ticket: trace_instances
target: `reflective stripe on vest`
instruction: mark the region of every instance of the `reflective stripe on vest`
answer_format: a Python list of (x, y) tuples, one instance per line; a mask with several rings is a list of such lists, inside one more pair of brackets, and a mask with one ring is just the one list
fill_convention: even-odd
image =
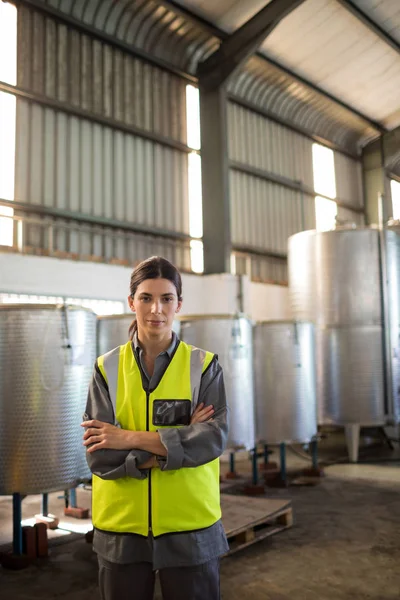
[[(142, 480), (126, 477), (115, 480), (103, 480), (93, 475), (93, 523), (97, 528), (109, 531), (134, 533), (147, 536), (151, 525), (153, 536), (174, 532), (197, 530), (211, 525), (221, 518), (219, 491), (219, 459), (198, 467), (164, 471), (154, 467), (147, 479)], [(108, 384), (110, 397), (114, 410), (115, 422), (124, 429), (157, 431), (164, 428), (156, 424), (158, 416), (163, 413), (165, 400), (165, 407), (191, 401), (191, 414), (197, 404), (202, 375), (211, 362), (214, 355), (180, 342), (174, 355), (160, 382), (154, 390), (146, 393), (142, 386), (141, 373), (134, 354), (131, 341), (99, 358), (98, 366)], [(181, 427), (173, 424), (164, 427), (171, 430)], [(179, 436), (176, 442), (179, 448)]]
[[(116, 401), (118, 377), (118, 372), (120, 351), (120, 347), (118, 347), (98, 358), (98, 365), (108, 385), (110, 399), (113, 407), (114, 417), (114, 425), (120, 426), (116, 418)], [(197, 405), (203, 371), (208, 367), (214, 355), (191, 345), (190, 372), (190, 376), (192, 395), (192, 402), (191, 413), (193, 413)]]

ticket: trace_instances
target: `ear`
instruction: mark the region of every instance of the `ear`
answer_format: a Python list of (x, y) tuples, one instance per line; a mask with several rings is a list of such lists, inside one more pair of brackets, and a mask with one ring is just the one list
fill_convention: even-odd
[(128, 299), (128, 304), (132, 312), (135, 312), (135, 304), (133, 298), (130, 296), (128, 296), (127, 301)]
[(180, 311), (182, 304), (182, 300), (177, 302), (179, 303), (178, 304), (175, 312), (178, 313)]

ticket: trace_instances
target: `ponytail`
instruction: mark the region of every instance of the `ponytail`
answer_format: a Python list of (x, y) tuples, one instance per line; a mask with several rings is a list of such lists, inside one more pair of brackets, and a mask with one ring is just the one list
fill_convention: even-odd
[(128, 330), (129, 338), (132, 342), (134, 337), (134, 336), (137, 331), (137, 322), (135, 318), (130, 325)]

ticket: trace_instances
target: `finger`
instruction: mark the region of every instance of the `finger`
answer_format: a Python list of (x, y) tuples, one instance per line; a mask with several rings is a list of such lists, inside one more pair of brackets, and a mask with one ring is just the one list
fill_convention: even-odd
[(103, 426), (104, 424), (104, 423), (98, 420), (88, 420), (90, 421), (85, 421), (81, 423), (81, 426), (84, 427), (94, 427), (98, 428)]
[(95, 451), (103, 448), (103, 442), (94, 444), (89, 448), (87, 448), (87, 452), (90, 453), (95, 452)]
[(86, 446), (104, 441), (102, 436), (96, 435), (92, 435), (90, 438), (86, 439), (83, 443), (84, 446)]
[(200, 403), (196, 408), (193, 414), (195, 414), (199, 412), (204, 407), (204, 403)]
[(201, 410), (198, 414), (203, 415), (208, 415), (213, 413), (214, 412), (214, 408), (211, 406), (212, 407), (207, 407)]
[(90, 428), (86, 430), (83, 436), (83, 439), (87, 439), (92, 436), (95, 435), (99, 435), (101, 431), (101, 429), (99, 428)]
[(191, 424), (200, 423), (202, 423), (210, 420), (210, 418), (214, 411), (213, 411), (205, 413), (194, 415), (191, 420)]

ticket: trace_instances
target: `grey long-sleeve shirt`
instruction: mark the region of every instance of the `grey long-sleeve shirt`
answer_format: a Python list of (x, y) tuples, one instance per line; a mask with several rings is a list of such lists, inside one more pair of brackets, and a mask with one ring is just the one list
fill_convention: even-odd
[[(228, 546), (222, 523), (219, 521), (210, 527), (193, 532), (187, 532), (168, 534), (155, 538), (151, 536), (145, 538), (135, 534), (124, 534), (100, 531), (95, 529), (93, 546), (95, 551), (105, 559), (115, 563), (152, 562), (154, 569), (202, 564), (227, 552)], [(226, 398), (222, 370), (216, 357), (203, 375), (200, 387), (198, 402), (214, 406), (213, 422), (190, 425), (178, 429), (168, 428), (159, 431), (161, 440), (167, 451), (167, 457), (158, 459), (161, 469), (170, 470), (185, 467), (195, 467), (208, 462), (220, 456), (225, 448), (228, 430)], [(86, 455), (91, 472), (104, 479), (115, 479), (127, 476), (142, 479), (148, 477), (148, 471), (137, 468), (153, 455), (145, 451), (135, 449), (130, 451), (108, 450), (100, 450)], [(96, 364), (89, 391), (86, 412), (86, 418), (112, 423), (114, 418), (112, 405), (106, 384)], [(133, 348), (143, 371), (142, 382), (145, 389), (156, 387), (168, 366), (179, 341), (174, 333), (170, 347), (156, 358), (154, 372), (151, 378), (147, 374), (137, 336), (133, 339)]]

